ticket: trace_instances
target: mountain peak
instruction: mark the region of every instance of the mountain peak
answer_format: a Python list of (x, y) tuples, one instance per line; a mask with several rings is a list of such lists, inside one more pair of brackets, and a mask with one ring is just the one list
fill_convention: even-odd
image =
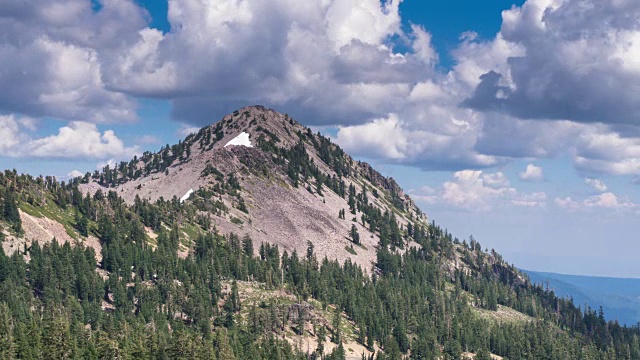
[[(155, 153), (147, 152), (141, 158), (122, 163), (114, 169), (107, 167), (80, 186), (86, 192), (115, 190), (129, 205), (139, 201), (182, 200), (211, 225), (204, 230), (215, 230), (225, 234), (249, 235), (258, 244), (265, 242), (275, 243), (286, 250), (304, 253), (310, 241), (321, 256), (342, 261), (350, 259), (369, 271), (375, 259), (382, 224), (395, 224), (395, 234), (417, 227), (426, 227), (426, 217), (393, 179), (385, 177), (366, 163), (354, 160), (328, 138), (312, 131), (285, 114), (258, 105), (241, 108), (225, 116), (218, 122), (188, 136), (184, 141)], [(402, 249), (412, 238), (408, 235), (391, 237), (390, 242)]]
[(256, 144), (259, 138), (265, 141), (274, 141), (281, 147), (289, 148), (297, 143), (299, 138), (296, 134), (311, 131), (288, 116), (288, 114), (283, 114), (275, 110), (267, 108), (261, 105), (254, 105), (241, 108), (223, 117), (220, 121), (200, 131), (213, 131), (220, 140), (214, 148), (224, 147), (231, 141), (243, 133), (247, 133), (252, 144)]

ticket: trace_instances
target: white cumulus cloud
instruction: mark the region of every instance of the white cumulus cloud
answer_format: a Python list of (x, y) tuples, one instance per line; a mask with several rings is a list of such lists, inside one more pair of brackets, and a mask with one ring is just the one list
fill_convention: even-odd
[(546, 206), (547, 195), (543, 192), (527, 193), (522, 193), (510, 185), (508, 180), (502, 172), (489, 173), (479, 170), (464, 170), (455, 172), (452, 180), (444, 182), (439, 189), (425, 187), (411, 193), (417, 200), (432, 204), (438, 204), (443, 206), (481, 212), (488, 211), (498, 208), (517, 207), (542, 208)]
[(590, 186), (593, 190), (597, 192), (602, 193), (606, 192), (608, 188), (607, 186), (602, 180), (594, 178), (585, 178), (585, 183)]
[(570, 197), (560, 198), (556, 198), (554, 201), (556, 205), (570, 211), (583, 211), (596, 209), (605, 210), (616, 210), (618, 211), (636, 209), (638, 205), (629, 200), (619, 198), (618, 196), (611, 192), (606, 192), (604, 193), (592, 196), (583, 200), (575, 200)]
[(77, 170), (73, 170), (67, 174), (67, 177), (70, 178), (74, 178), (86, 175), (83, 173)]
[(130, 38), (131, 30), (145, 26), (144, 13), (133, 1), (125, 0), (103, 1), (100, 12), (93, 12), (90, 1), (78, 0), (31, 0), (0, 5), (0, 27), (4, 30), (0, 43), (0, 97), (0, 110), (36, 117), (50, 117), (71, 120), (81, 120), (104, 123), (128, 122), (136, 119), (135, 104), (127, 95), (108, 89), (103, 80), (101, 54), (112, 51)]
[(38, 138), (33, 138), (21, 129), (15, 116), (0, 116), (0, 136), (3, 140), (0, 144), (3, 156), (66, 159), (103, 159), (111, 157), (126, 158), (132, 156), (139, 151), (137, 147), (127, 147), (122, 140), (117, 137), (114, 131), (110, 130), (100, 132), (94, 123), (74, 121), (59, 129), (57, 134)]
[(531, 182), (540, 181), (544, 179), (543, 171), (542, 167), (539, 167), (532, 164), (528, 164), (524, 171), (520, 172), (519, 175), (521, 180)]
[(466, 104), (477, 109), (505, 111), (522, 118), (569, 120), (588, 123), (595, 122), (638, 124), (640, 112), (640, 98), (636, 90), (640, 74), (640, 62), (637, 55), (640, 50), (640, 31), (637, 27), (637, 20), (640, 16), (640, 4), (632, 1), (564, 0), (528, 0), (520, 7), (514, 7), (503, 12), (503, 23), (498, 37), (491, 45), (496, 46), (504, 41), (523, 50), (520, 54), (511, 53), (506, 66), (497, 61), (491, 70), (484, 72), (473, 95)]
[[(529, 0), (502, 13), (502, 27), (493, 39), (483, 40), (471, 31), (460, 35), (460, 44), (451, 51), (454, 66), (445, 72), (437, 66), (440, 55), (433, 46), (429, 24), (405, 26), (399, 0), (243, 0), (169, 0), (168, 9), (169, 32), (149, 28), (149, 13), (134, 0), (104, 0), (98, 10), (87, 0), (27, 0), (0, 6), (2, 34), (0, 44), (0, 113), (18, 119), (68, 121), (65, 133), (37, 136), (48, 141), (43, 145), (32, 139), (28, 122), (0, 124), (0, 135), (8, 132), (29, 138), (35, 157), (47, 150), (61, 151), (60, 157), (69, 157), (61, 146), (54, 147), (55, 140), (77, 130), (72, 122), (125, 123), (137, 120), (137, 98), (148, 97), (171, 101), (171, 116), (182, 123), (181, 136), (244, 105), (261, 104), (286, 112), (307, 125), (340, 125), (337, 140), (350, 153), (433, 170), (481, 169), (503, 164), (515, 158), (540, 159), (569, 153), (577, 169), (587, 174), (640, 175), (640, 60), (639, 2), (627, 1), (565, 0)], [(96, 137), (97, 146), (83, 145), (83, 152), (92, 155), (102, 152), (113, 158), (124, 146), (107, 132)], [(0, 149), (13, 149), (12, 140), (6, 140)], [(140, 138), (141, 143), (149, 144), (154, 139)], [(539, 181), (534, 172), (526, 178)]]

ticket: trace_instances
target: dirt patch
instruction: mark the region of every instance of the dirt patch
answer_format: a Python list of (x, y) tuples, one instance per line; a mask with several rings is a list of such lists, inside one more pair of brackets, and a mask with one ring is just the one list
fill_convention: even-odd
[(498, 311), (492, 311), (484, 309), (474, 308), (472, 309), (481, 317), (490, 320), (496, 321), (500, 323), (517, 323), (530, 322), (535, 320), (534, 318), (508, 307), (500, 305), (498, 305)]
[[(462, 355), (462, 359), (467, 360), (467, 359), (472, 360), (476, 358), (476, 354), (471, 352), (463, 352)], [(504, 358), (502, 357), (494, 354), (490, 354), (491, 358), (495, 360), (501, 360)]]

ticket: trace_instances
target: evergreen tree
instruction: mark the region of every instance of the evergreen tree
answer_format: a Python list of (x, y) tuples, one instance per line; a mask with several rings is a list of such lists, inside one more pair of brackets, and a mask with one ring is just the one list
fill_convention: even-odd
[(0, 359), (16, 359), (17, 352), (16, 349), (16, 345), (14, 341), (14, 323), (10, 311), (9, 307), (4, 303), (0, 303)]
[(89, 228), (89, 224), (88, 220), (85, 215), (80, 213), (81, 212), (76, 212), (75, 216), (75, 220), (76, 228), (81, 236), (87, 237), (88, 236)]
[(353, 223), (350, 232), (350, 237), (352, 242), (356, 244), (360, 244), (360, 236), (356, 226)]
[(336, 308), (334, 312), (334, 316), (332, 324), (332, 336), (331, 341), (337, 344), (341, 344), (342, 342), (342, 336), (341, 321), (342, 317), (340, 309)]
[(22, 230), (22, 225), (19, 212), (18, 207), (17, 201), (14, 194), (14, 190), (6, 189), (3, 195), (4, 199), (3, 204), (3, 218), (11, 224), (11, 228), (17, 233), (20, 233)]

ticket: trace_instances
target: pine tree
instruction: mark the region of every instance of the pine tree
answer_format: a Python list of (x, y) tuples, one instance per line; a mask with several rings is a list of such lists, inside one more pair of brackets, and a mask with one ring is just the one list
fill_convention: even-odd
[(360, 244), (360, 236), (356, 226), (353, 223), (350, 232), (350, 237), (352, 242), (356, 244)]
[(316, 333), (318, 338), (317, 341), (317, 347), (315, 351), (321, 357), (324, 353), (324, 345), (326, 338), (326, 327), (323, 325), (319, 325), (317, 328)]
[(3, 212), (3, 217), (6, 221), (10, 223), (12, 228), (16, 233), (20, 233), (22, 230), (22, 225), (18, 208), (17, 202), (13, 191), (8, 189), (4, 191)]
[(43, 356), (48, 359), (70, 359), (72, 355), (71, 352), (72, 347), (71, 344), (72, 340), (69, 331), (69, 324), (66, 318), (62, 315), (57, 313), (56, 309), (50, 308), (45, 310), (45, 318), (43, 321), (43, 332), (42, 336), (43, 348)]
[(89, 225), (88, 220), (85, 215), (80, 213), (81, 212), (76, 211), (75, 218), (75, 220), (76, 228), (81, 236), (87, 237), (88, 235), (89, 229)]
[(392, 336), (388, 336), (385, 342), (384, 347), (384, 357), (382, 357), (386, 360), (401, 360), (402, 358), (402, 354), (398, 345), (394, 337)]
[(236, 359), (233, 349), (229, 344), (229, 340), (227, 335), (227, 331), (222, 328), (219, 328), (214, 335), (213, 339), (214, 347), (216, 350), (216, 358), (219, 360), (232, 360)]
[(485, 349), (482, 349), (478, 351), (476, 355), (475, 360), (492, 360), (492, 358), (490, 352)]
[(11, 315), (10, 310), (6, 303), (0, 302), (0, 359), (4, 359), (11, 360), (16, 358), (16, 346), (14, 342), (14, 323)]
[(190, 360), (196, 358), (197, 352), (196, 340), (193, 335), (193, 334), (188, 331), (181, 330), (175, 332), (172, 337), (171, 345), (167, 353), (170, 359), (183, 360)]
[(333, 329), (331, 341), (337, 344), (341, 344), (342, 342), (341, 323), (341, 319), (342, 317), (340, 309), (337, 306), (334, 313), (334, 318), (332, 323), (332, 327)]
[(243, 252), (250, 258), (254, 257), (253, 256), (253, 242), (249, 234), (245, 234), (245, 235), (242, 240), (242, 242)]

